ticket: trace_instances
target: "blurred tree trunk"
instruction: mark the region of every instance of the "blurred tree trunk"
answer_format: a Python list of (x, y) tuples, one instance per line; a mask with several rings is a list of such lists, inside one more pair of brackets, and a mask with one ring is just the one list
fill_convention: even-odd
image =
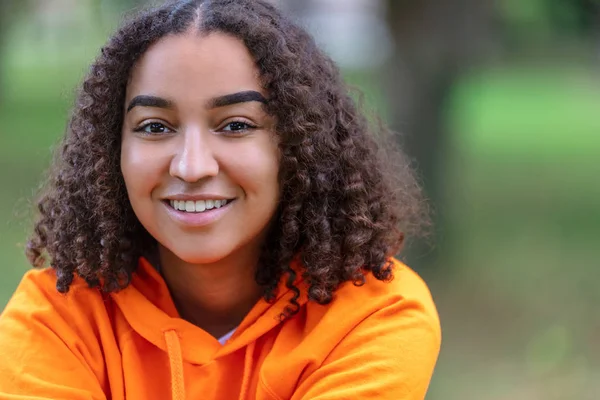
[[(486, 52), (494, 47), (492, 42), (494, 25), (492, 0), (386, 0), (388, 22), (395, 44), (394, 53), (389, 62), (386, 86), (389, 90), (388, 97), (390, 105), (391, 128), (401, 134), (403, 148), (413, 160), (423, 181), (425, 191), (433, 206), (435, 230), (438, 237), (443, 228), (444, 211), (441, 207), (440, 178), (439, 169), (446, 150), (444, 119), (445, 105), (451, 90), (458, 78), (483, 57)], [(436, 252), (427, 243), (417, 243), (408, 252), (409, 262), (418, 269), (432, 262)]]

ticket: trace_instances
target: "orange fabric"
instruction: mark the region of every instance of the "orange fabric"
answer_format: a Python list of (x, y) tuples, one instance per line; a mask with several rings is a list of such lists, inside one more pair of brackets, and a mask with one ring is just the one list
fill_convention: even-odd
[(167, 351), (169, 358), (171, 374), (171, 384), (172, 394), (171, 398), (174, 400), (185, 400), (185, 391), (183, 371), (183, 362), (181, 354), (181, 349), (178, 336), (175, 330), (171, 330), (166, 332), (165, 333), (165, 339), (167, 346)]
[(253, 354), (255, 346), (255, 342), (252, 342), (247, 346), (246, 351), (244, 363), (243, 377), (240, 392), (239, 400), (246, 400), (248, 396), (247, 396), (249, 388), (249, 382), (252, 372)]
[(355, 398), (366, 399), (415, 400), (424, 398), (438, 354), (441, 339), (438, 316), (426, 284), (411, 270), (395, 260), (395, 279), (389, 283), (380, 282), (368, 275), (366, 285), (359, 287), (347, 282), (340, 287), (333, 302), (324, 307), (307, 301), (305, 290), (301, 290), (300, 312), (291, 319), (280, 325), (278, 317), (292, 295), (282, 283), (277, 300), (272, 305), (262, 300), (256, 304), (224, 346), (202, 329), (180, 319), (162, 276), (143, 258), (130, 286), (116, 294), (104, 295), (77, 279), (67, 296), (55, 291), (55, 273), (52, 269), (28, 271), (0, 318), (0, 399), (194, 399), (301, 400), (308, 399), (331, 400)]

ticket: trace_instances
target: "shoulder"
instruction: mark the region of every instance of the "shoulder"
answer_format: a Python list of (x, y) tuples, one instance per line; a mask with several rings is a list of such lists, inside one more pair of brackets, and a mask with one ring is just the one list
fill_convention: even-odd
[(309, 357), (312, 361), (295, 393), (299, 399), (318, 397), (326, 393), (329, 398), (347, 398), (350, 389), (356, 398), (368, 398), (377, 393), (377, 398), (402, 399), (420, 399), (424, 398), (439, 353), (441, 342), (441, 330), (436, 309), (427, 285), (413, 270), (396, 260), (391, 260), (394, 264), (394, 279), (388, 283), (380, 281), (367, 274), (365, 285), (356, 286), (351, 282), (344, 283), (338, 290), (334, 299), (330, 304), (323, 306), (312, 303), (307, 304), (302, 329), (304, 333), (302, 342), (297, 345), (302, 348), (301, 357)]
[(435, 308), (431, 294), (428, 287), (422, 278), (412, 269), (395, 258), (390, 258), (393, 270), (393, 279), (387, 282), (378, 280), (370, 273), (366, 274), (366, 280), (365, 284), (361, 286), (356, 286), (350, 282), (344, 283), (338, 292), (341, 298), (352, 297), (373, 297), (373, 296), (386, 298), (392, 301), (416, 301), (420, 303), (428, 309)]
[(51, 268), (45, 268), (43, 269), (33, 269), (26, 272), (3, 313), (9, 312), (15, 309), (20, 309), (25, 308), (31, 311), (38, 310), (44, 310), (51, 306), (54, 311), (60, 311), (62, 307), (68, 307), (71, 313), (74, 311), (73, 306), (79, 307), (84, 304), (88, 307), (90, 302), (95, 303), (102, 302), (102, 296), (98, 290), (94, 289), (90, 289), (82, 279), (76, 277), (70, 288), (69, 292), (64, 294), (57, 291), (56, 286), (57, 279), (55, 270)]
[[(16, 291), (0, 316), (0, 386), (3, 390), (16, 394), (31, 394), (33, 390), (43, 398), (71, 397), (66, 394), (80, 390), (93, 391), (100, 398), (102, 393), (99, 382), (104, 382), (104, 352), (98, 339), (101, 335), (99, 321), (107, 315), (102, 296), (97, 290), (88, 289), (84, 281), (75, 282), (68, 294), (61, 294), (56, 289), (56, 274), (52, 269), (30, 270), (26, 273)], [(51, 368), (59, 362), (60, 368)]]
[[(324, 306), (309, 302), (306, 307), (306, 331), (315, 333), (322, 340), (327, 342), (329, 349), (337, 348), (342, 343), (355, 343), (352, 337), (357, 337), (366, 344), (371, 338), (375, 347), (386, 342), (401, 343), (422, 343), (422, 351), (427, 353), (432, 358), (436, 358), (441, 342), (441, 328), (437, 310), (428, 287), (421, 277), (407, 266), (395, 259), (391, 259), (394, 265), (394, 279), (388, 282), (380, 281), (367, 273), (365, 285), (357, 286), (350, 282), (343, 283), (336, 293), (333, 302)], [(397, 349), (402, 352), (404, 348)]]
[(56, 272), (50, 268), (30, 270), (25, 274), (15, 292), (0, 316), (0, 331), (5, 334), (11, 332), (18, 337), (20, 330), (42, 331), (62, 337), (65, 343), (78, 341), (82, 336), (95, 334), (96, 325), (93, 321), (107, 318), (107, 311), (104, 297), (99, 290), (89, 288), (85, 282), (79, 278), (75, 279), (68, 293), (63, 294), (56, 290)]
[(329, 313), (342, 314), (356, 318), (355, 324), (361, 319), (383, 311), (391, 318), (410, 311), (410, 315), (419, 315), (439, 330), (439, 320), (437, 310), (428, 287), (424, 281), (415, 271), (396, 259), (389, 259), (393, 264), (393, 279), (389, 281), (379, 281), (372, 274), (368, 273), (364, 285), (358, 286), (351, 282), (346, 282), (339, 287), (331, 304), (322, 311)]

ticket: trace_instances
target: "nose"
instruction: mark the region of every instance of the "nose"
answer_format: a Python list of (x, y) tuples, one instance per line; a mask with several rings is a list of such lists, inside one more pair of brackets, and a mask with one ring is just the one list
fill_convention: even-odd
[(213, 177), (217, 175), (219, 171), (219, 165), (214, 156), (213, 150), (210, 144), (209, 132), (204, 132), (200, 129), (187, 129), (183, 134), (178, 144), (176, 152), (171, 162), (170, 169), (170, 175), (177, 178), (190, 183), (196, 182), (208, 177)]

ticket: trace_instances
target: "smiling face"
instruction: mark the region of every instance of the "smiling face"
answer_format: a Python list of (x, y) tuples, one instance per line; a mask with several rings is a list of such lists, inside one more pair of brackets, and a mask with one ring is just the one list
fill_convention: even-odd
[(273, 119), (263, 111), (266, 94), (260, 86), (257, 70), (249, 52), (241, 41), (221, 33), (199, 36), (195, 32), (162, 38), (144, 54), (133, 69), (127, 88), (122, 136), (121, 168), (131, 205), (139, 221), (158, 242), (161, 249), (188, 263), (200, 264), (211, 263), (246, 254), (256, 254), (279, 202), (278, 170), (279, 152), (273, 130)]

